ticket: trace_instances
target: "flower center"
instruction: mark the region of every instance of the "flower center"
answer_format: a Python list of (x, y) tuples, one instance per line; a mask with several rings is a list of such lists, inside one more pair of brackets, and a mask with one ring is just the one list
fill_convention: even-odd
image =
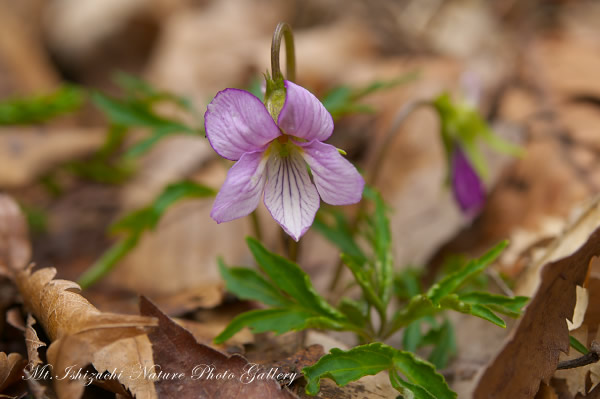
[(288, 157), (292, 151), (296, 151), (301, 148), (295, 144), (291, 139), (292, 137), (283, 133), (282, 135), (273, 140), (269, 146), (268, 150), (269, 154), (272, 151), (276, 152), (281, 158)]

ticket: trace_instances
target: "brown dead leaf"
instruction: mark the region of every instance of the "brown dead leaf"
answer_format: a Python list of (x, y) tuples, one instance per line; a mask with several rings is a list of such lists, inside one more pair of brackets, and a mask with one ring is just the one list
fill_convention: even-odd
[(201, 308), (212, 308), (222, 303), (224, 295), (224, 287), (222, 283), (215, 283), (211, 284), (204, 284), (169, 295), (162, 295), (152, 299), (164, 313), (173, 316), (181, 315)]
[[(557, 370), (554, 374), (554, 378), (566, 380), (566, 384), (569, 392), (573, 397), (579, 393), (586, 394), (586, 382), (587, 376), (590, 370), (595, 364), (591, 364), (586, 366), (562, 370)], [(587, 326), (584, 325), (569, 334), (576, 338), (577, 340), (585, 345), (588, 341), (588, 333)], [(580, 357), (581, 354), (571, 348), (568, 354), (561, 354), (559, 361), (571, 360)]]
[(18, 353), (13, 353), (7, 354), (3, 352), (0, 352), (0, 392), (4, 391), (9, 386), (21, 380), (21, 376), (23, 375), (23, 369), (28, 362)]
[[(67, 373), (67, 367), (75, 370), (92, 362), (94, 354), (102, 348), (119, 340), (144, 334), (144, 328), (156, 324), (154, 319), (147, 317), (117, 314), (101, 312), (74, 290), (79, 290), (79, 286), (73, 282), (65, 280), (53, 280), (57, 270), (53, 268), (45, 268), (32, 273), (30, 267), (16, 274), (16, 283), (23, 298), (25, 307), (34, 314), (52, 341), (47, 353), (49, 363), (60, 373)], [(54, 380), (56, 392), (59, 398), (79, 398), (84, 390), (83, 380), (63, 378)], [(121, 366), (115, 363), (115, 367)]]
[(116, 375), (119, 382), (125, 386), (131, 393), (136, 398), (152, 399), (157, 398), (154, 382), (146, 378), (137, 378), (141, 370), (146, 370), (153, 371), (154, 367), (153, 359), (152, 346), (146, 334), (119, 340), (101, 349), (93, 355), (93, 364), (97, 371), (102, 372), (104, 371), (113, 372), (113, 367), (118, 366)]
[(44, 362), (39, 358), (38, 348), (46, 346), (46, 344), (39, 340), (37, 333), (33, 327), (35, 320), (31, 314), (28, 314), (27, 320), (27, 324), (25, 332), (25, 339), (30, 367), (34, 368)]
[(553, 387), (549, 386), (544, 383), (542, 383), (538, 392), (535, 397), (535, 399), (558, 399), (558, 396)]
[[(562, 254), (562, 258), (546, 264), (541, 270), (541, 281), (523, 316), (511, 333), (508, 342), (492, 362), (484, 371), (475, 390), (474, 398), (479, 399), (505, 398), (520, 399), (532, 398), (538, 390), (542, 380), (548, 381), (556, 369), (560, 353), (569, 351), (569, 340), (566, 319), (572, 319), (576, 300), (576, 285), (583, 286), (592, 257), (600, 255), (600, 229), (596, 229), (578, 250), (567, 256), (576, 241), (565, 238), (560, 245), (562, 249), (553, 255)], [(581, 232), (579, 228), (574, 228), (574, 236)]]
[[(0, 196), (0, 225), (2, 229), (0, 237), (0, 258), (13, 279), (23, 300), (25, 309), (33, 314), (52, 342), (47, 352), (48, 361), (61, 378), (54, 378), (55, 389), (59, 398), (72, 399), (81, 397), (84, 387), (84, 380), (66, 378), (69, 370), (77, 371), (79, 367), (84, 367), (93, 360), (93, 355), (102, 348), (119, 340), (144, 334), (145, 328), (156, 324), (156, 320), (149, 317), (101, 312), (77, 292), (80, 288), (75, 282), (64, 280), (55, 280), (56, 270), (52, 268), (45, 268), (32, 273), (32, 266), (25, 267), (29, 253), (24, 217), (19, 211), (14, 201), (5, 196)], [(30, 318), (27, 331), (28, 336), (27, 340), (29, 356), (36, 362), (40, 361), (36, 352), (41, 343), (33, 333), (33, 322)]]
[[(235, 354), (229, 357), (205, 345), (198, 343), (190, 332), (179, 326), (144, 297), (141, 297), (140, 309), (141, 315), (157, 317), (159, 321), (159, 328), (148, 334), (152, 344), (156, 368), (161, 372), (156, 381), (156, 389), (159, 398), (172, 397), (172, 392), (177, 392), (177, 397), (186, 398), (226, 398), (230, 399), (263, 397), (268, 398), (294, 398), (293, 393), (281, 388), (274, 379), (258, 379), (248, 383), (244, 383), (244, 374), (252, 366), (243, 356)], [(218, 373), (228, 374), (231, 378), (217, 377)], [(183, 378), (169, 378), (183, 372)], [(196, 375), (196, 380), (190, 377)]]

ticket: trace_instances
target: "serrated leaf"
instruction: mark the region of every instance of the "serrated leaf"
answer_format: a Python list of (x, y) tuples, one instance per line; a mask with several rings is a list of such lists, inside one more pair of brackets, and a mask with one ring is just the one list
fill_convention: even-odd
[(481, 257), (470, 261), (466, 266), (459, 270), (448, 275), (431, 287), (427, 294), (427, 295), (434, 303), (438, 303), (444, 297), (454, 292), (468, 279), (481, 272), (496, 259), (507, 245), (508, 241), (503, 241), (497, 245)]
[(462, 313), (469, 314), (482, 318), (504, 328), (506, 327), (504, 320), (499, 317), (488, 307), (484, 305), (474, 304), (469, 304), (461, 301), (455, 293), (442, 298), (439, 304), (442, 309), (451, 309)]
[(425, 295), (416, 295), (409, 301), (408, 305), (396, 312), (392, 324), (392, 330), (395, 331), (410, 324), (415, 321), (424, 317), (432, 315), (442, 309), (438, 306), (434, 306), (433, 302)]
[[(302, 370), (308, 382), (306, 388), (307, 394), (316, 395), (320, 389), (320, 379), (329, 378), (333, 380), (339, 385), (343, 386), (367, 375), (373, 375), (383, 371), (388, 371), (395, 377), (392, 383), (398, 390), (398, 383), (414, 395), (424, 395), (424, 391), (439, 399), (453, 399), (457, 395), (450, 390), (442, 376), (436, 372), (432, 365), (415, 357), (412, 353), (400, 351), (381, 343), (374, 343), (356, 347), (346, 351), (335, 348), (313, 365)], [(402, 379), (396, 374), (400, 372), (409, 380), (406, 384), (402, 384)], [(424, 398), (428, 396), (414, 396)]]
[(218, 344), (226, 341), (243, 328), (247, 327), (251, 328), (254, 333), (272, 331), (278, 334), (293, 330), (299, 330), (305, 328), (308, 321), (314, 315), (309, 312), (296, 309), (284, 308), (272, 308), (268, 309), (263, 309), (255, 310), (243, 313), (235, 317), (225, 329), (215, 338), (214, 342)]
[(432, 364), (417, 358), (414, 354), (406, 351), (396, 351), (394, 358), (394, 363), (395, 369), (402, 373), (411, 383), (421, 387), (432, 394), (436, 398), (440, 399), (451, 398), (456, 398), (456, 393), (452, 392), (445, 381), (444, 377), (440, 374), (436, 372)]
[(460, 294), (459, 297), (461, 301), (472, 304), (477, 304), (489, 306), (492, 309), (503, 314), (513, 317), (519, 317), (522, 308), (530, 298), (522, 296), (510, 297), (483, 292), (469, 292), (471, 293)]
[(359, 285), (365, 297), (376, 309), (382, 316), (386, 311), (386, 307), (385, 305), (376, 291), (367, 275), (367, 271), (356, 263), (353, 258), (351, 258), (345, 254), (341, 254), (342, 261), (346, 264), (351, 271), (356, 281)]
[(274, 307), (284, 307), (292, 305), (292, 302), (282, 295), (280, 291), (268, 281), (254, 270), (246, 268), (230, 268), (226, 267), (222, 259), (218, 259), (219, 268), (221, 276), (225, 281), (227, 290), (242, 299), (255, 300)]
[(285, 292), (305, 307), (325, 316), (341, 320), (345, 319), (343, 315), (316, 293), (308, 275), (296, 264), (279, 255), (270, 252), (256, 239), (249, 237), (247, 243), (257, 263), (277, 286), (281, 290)]

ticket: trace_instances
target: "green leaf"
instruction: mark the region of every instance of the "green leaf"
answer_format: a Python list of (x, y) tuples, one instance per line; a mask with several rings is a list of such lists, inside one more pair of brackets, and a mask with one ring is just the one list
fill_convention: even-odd
[(584, 345), (574, 337), (570, 335), (569, 338), (570, 346), (579, 352), (584, 355), (588, 354), (589, 352), (585, 345)]
[(348, 298), (342, 298), (338, 306), (339, 311), (343, 313), (350, 322), (357, 326), (361, 328), (365, 328), (367, 321), (367, 317), (368, 307), (366, 302), (362, 301), (358, 302)]
[(0, 102), (0, 125), (16, 125), (40, 123), (47, 121), (60, 115), (72, 112), (77, 110), (82, 106), (85, 101), (85, 92), (76, 86), (66, 85), (61, 87), (52, 93), (32, 96), (6, 99)]
[(328, 211), (334, 219), (334, 224), (329, 224), (325, 222), (323, 215), (324, 209), (317, 214), (317, 216), (312, 226), (329, 241), (335, 245), (344, 253), (348, 256), (352, 257), (357, 264), (361, 265), (367, 262), (367, 258), (362, 250), (356, 242), (348, 222), (342, 212), (331, 210)]
[(220, 273), (226, 284), (227, 290), (240, 298), (245, 299), (255, 300), (274, 307), (285, 307), (294, 304), (281, 294), (279, 290), (254, 270), (246, 268), (227, 268), (221, 259), (218, 260)]
[(129, 252), (135, 247), (144, 231), (154, 229), (167, 208), (177, 201), (184, 198), (202, 198), (214, 196), (216, 193), (213, 189), (197, 183), (189, 181), (182, 181), (167, 186), (159, 196), (154, 201), (150, 206), (135, 211), (126, 215), (115, 223), (110, 229), (114, 232), (124, 232), (128, 234), (127, 238), (120, 241), (103, 254), (97, 262), (81, 276), (78, 282), (83, 288), (88, 287), (106, 274)]
[(394, 358), (394, 363), (395, 369), (404, 375), (411, 383), (421, 387), (438, 399), (449, 398), (456, 398), (456, 393), (452, 392), (445, 381), (444, 377), (440, 374), (436, 372), (432, 364), (417, 358), (414, 354), (406, 351), (396, 351)]
[(416, 320), (408, 325), (404, 330), (403, 335), (402, 341), (402, 345), (403, 349), (411, 352), (415, 352), (418, 348), (422, 340), (421, 327), (421, 320)]
[(356, 263), (355, 263), (354, 259), (342, 253), (341, 258), (345, 265), (346, 264), (353, 274), (355, 280), (361, 288), (363, 294), (369, 303), (374, 306), (382, 318), (386, 311), (386, 307), (370, 280), (365, 269)]
[(206, 186), (190, 181), (182, 181), (168, 185), (150, 206), (135, 211), (126, 215), (115, 223), (111, 228), (112, 232), (123, 231), (127, 231), (135, 233), (140, 233), (144, 230), (154, 229), (164, 213), (171, 205), (180, 200), (186, 198), (205, 198), (215, 196), (217, 191)]
[(469, 304), (461, 301), (455, 293), (442, 298), (439, 305), (442, 309), (451, 309), (462, 313), (469, 314), (482, 318), (504, 328), (506, 327), (504, 320), (499, 317), (488, 307), (484, 305), (474, 304)]
[(88, 287), (104, 276), (128, 253), (137, 245), (140, 236), (134, 235), (117, 242), (106, 251), (103, 254), (95, 263), (80, 276), (77, 282), (83, 290)]
[(313, 287), (309, 277), (299, 266), (283, 257), (266, 250), (259, 241), (249, 236), (247, 243), (257, 263), (267, 274), (279, 289), (287, 293), (305, 307), (330, 318), (345, 320), (344, 316), (336, 309), (325, 301), (321, 296), (317, 294)]
[(431, 316), (442, 309), (438, 306), (434, 306), (433, 302), (425, 295), (416, 295), (409, 301), (408, 305), (396, 312), (392, 324), (392, 332), (407, 326), (413, 322), (426, 316)]
[(272, 331), (279, 334), (293, 330), (299, 330), (305, 328), (308, 322), (313, 315), (309, 312), (306, 312), (299, 309), (285, 308), (272, 308), (268, 309), (262, 309), (249, 311), (236, 316), (226, 328), (215, 338), (214, 342), (218, 344), (225, 342), (243, 328), (248, 327), (252, 329), (254, 334), (268, 331)]
[(465, 303), (485, 305), (496, 311), (512, 317), (518, 317), (521, 313), (522, 307), (528, 302), (529, 298), (523, 296), (509, 297), (483, 292), (469, 292), (471, 293), (460, 294), (459, 299)]
[(371, 113), (375, 111), (372, 107), (359, 103), (363, 98), (378, 91), (388, 90), (399, 85), (404, 84), (415, 79), (418, 75), (415, 71), (393, 79), (385, 81), (375, 81), (363, 87), (357, 88), (352, 88), (348, 86), (342, 86), (334, 87), (321, 98), (321, 102), (336, 120), (345, 115), (356, 113)]
[[(329, 378), (335, 381), (338, 385), (342, 386), (368, 375), (374, 375), (382, 371), (387, 371), (394, 376), (393, 385), (397, 390), (401, 384), (404, 390), (398, 390), (405, 393), (409, 392), (417, 397), (430, 399), (431, 397), (439, 399), (455, 398), (456, 394), (450, 390), (443, 377), (437, 373), (431, 364), (417, 358), (410, 352), (400, 351), (381, 343), (374, 343), (358, 346), (347, 351), (343, 351), (339, 349), (333, 349), (312, 366), (306, 367), (302, 370), (308, 382), (306, 388), (307, 394), (316, 395), (320, 389), (320, 379)], [(397, 374), (402, 373), (409, 381), (404, 381)], [(431, 396), (424, 396), (427, 392)]]
[(420, 280), (420, 270), (411, 267), (407, 267), (399, 272), (394, 279), (394, 292), (395, 296), (399, 299), (405, 300), (409, 300), (413, 297), (420, 294), (422, 292)]
[(450, 357), (456, 354), (457, 349), (456, 344), (454, 329), (452, 325), (448, 320), (444, 320), (444, 323), (438, 328), (431, 328), (423, 339), (422, 344), (433, 345), (435, 346), (427, 359), (438, 369), (442, 369), (446, 367), (449, 361)]
[(481, 257), (470, 261), (466, 266), (459, 270), (448, 275), (431, 287), (427, 294), (428, 297), (435, 303), (439, 303), (442, 298), (454, 292), (467, 280), (482, 271), (496, 259), (507, 245), (508, 241), (503, 241), (497, 245)]

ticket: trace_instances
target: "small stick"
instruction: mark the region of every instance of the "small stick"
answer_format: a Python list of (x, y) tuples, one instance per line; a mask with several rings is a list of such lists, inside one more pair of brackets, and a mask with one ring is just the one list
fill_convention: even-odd
[(571, 369), (581, 367), (598, 362), (600, 359), (600, 343), (593, 341), (590, 348), (590, 352), (578, 358), (563, 361), (558, 364), (557, 370)]

